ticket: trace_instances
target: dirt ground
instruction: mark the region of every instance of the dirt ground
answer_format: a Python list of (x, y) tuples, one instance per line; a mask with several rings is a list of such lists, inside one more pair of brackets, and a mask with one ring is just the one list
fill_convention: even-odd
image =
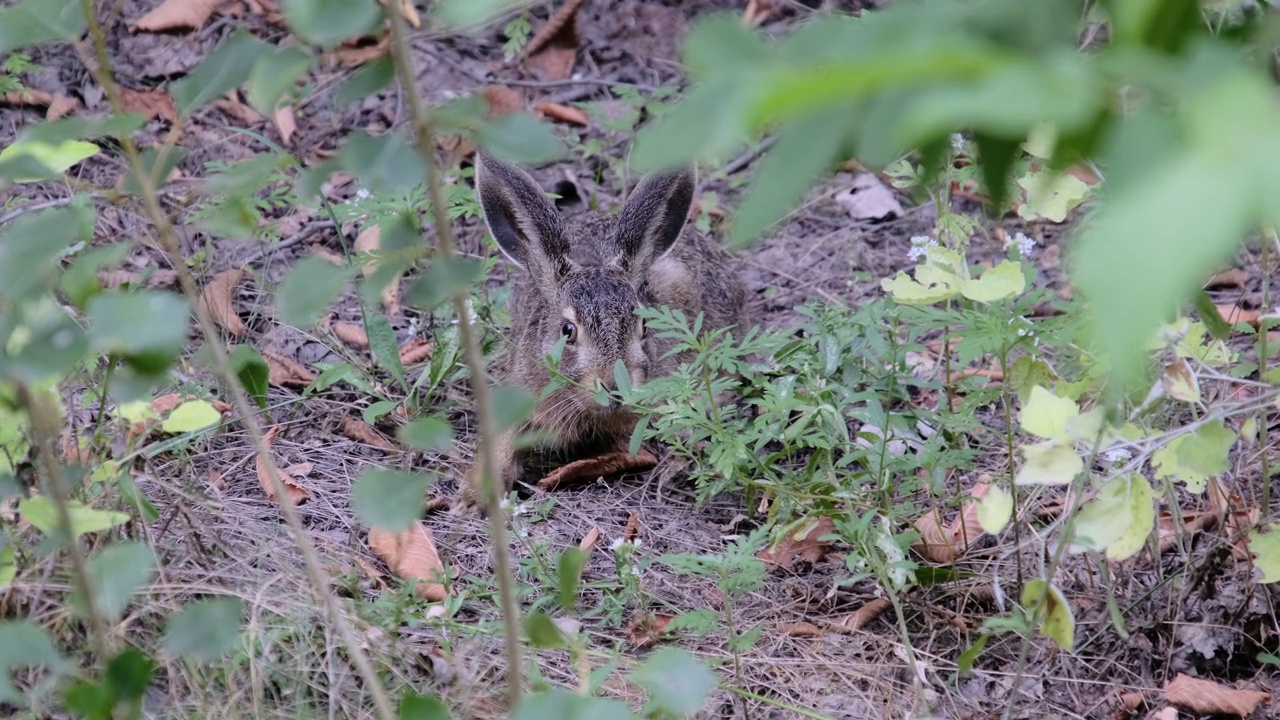
[[(1098, 568), (1081, 560), (1062, 568), (1060, 583), (1076, 610), (1078, 645), (1068, 654), (1037, 641), (1019, 666), (1020, 643), (1007, 634), (993, 638), (971, 674), (957, 679), (954, 667), (984, 617), (1002, 611), (988, 580), (1016, 575), (1006, 547), (991, 543), (965, 560), (978, 579), (904, 594), (904, 625), (924, 669), (925, 685), (944, 718), (994, 718), (1012, 703), (1015, 718), (1118, 718), (1122, 693), (1158, 689), (1180, 672), (1280, 693), (1276, 672), (1254, 659), (1260, 650), (1277, 653), (1276, 591), (1250, 581), (1245, 566), (1229, 562), (1229, 545), (1207, 540), (1157, 565), (1116, 567), (1111, 579), (1130, 634), (1124, 639), (1113, 630)], [(778, 702), (843, 720), (907, 717), (915, 705), (913, 681), (892, 609), (856, 632), (796, 637), (772, 628), (843, 615), (881, 595), (870, 580), (847, 586), (843, 548), (825, 558), (775, 576), (738, 608), (742, 624), (770, 627), (749, 653), (736, 684), (774, 703), (717, 693), (702, 717), (801, 718)], [(139, 530), (164, 560), (164, 584), (173, 588), (219, 587), (246, 598), (255, 622), (312, 613), (306, 579), (278, 511), (258, 485), (249, 440), (235, 425), (195, 449), (139, 455), (134, 475), (163, 518)], [(413, 47), (418, 86), (433, 104), (496, 85), (512, 88), (524, 103), (618, 103), (618, 88), (681, 87), (680, 40), (693, 20), (719, 9), (742, 13), (740, 0), (589, 2), (579, 13), (580, 47), (572, 80), (544, 81), (503, 60), (501, 24), (471, 37), (415, 33)], [(311, 464), (304, 481), (311, 497), (300, 508), (307, 530), (337, 578), (338, 593), (371, 601), (392, 592), (360, 567), (380, 567), (351, 508), (350, 485), (369, 466), (416, 467), (440, 474), (434, 494), (450, 498), (475, 448), (468, 391), (461, 381), (437, 398), (461, 436), (452, 453), (425, 456), (389, 451), (352, 440), (339, 429), (344, 418), (358, 417), (372, 399), (346, 386), (303, 399), (298, 389), (271, 388), (269, 422), (283, 427), (273, 447), (282, 466)], [(341, 254), (343, 245), (332, 225), (310, 210), (278, 218), (287, 229), (275, 245), (212, 238), (187, 222), (187, 198), (210, 163), (250, 158), (264, 149), (259, 139), (231, 128), (245, 128), (282, 143), (278, 129), (266, 119), (237, 117), (217, 105), (199, 109), (181, 131), (185, 159), (162, 199), (179, 222), (186, 251), (204, 281), (223, 269), (246, 266), (252, 274), (233, 297), (253, 345), (308, 365), (371, 359), (322, 333), (283, 326), (272, 318), (272, 293), (296, 261), (321, 247)], [(907, 267), (910, 238), (931, 231), (932, 208), (910, 206), (900, 218), (877, 222), (854, 219), (833, 197), (853, 183), (850, 172), (823, 182), (774, 232), (742, 254), (744, 276), (769, 326), (793, 327), (799, 304), (821, 301), (851, 306), (880, 295), (879, 280)], [(597, 527), (604, 538), (584, 572), (584, 583), (615, 577), (613, 555), (603, 550), (636, 516), (643, 554), (716, 553), (742, 526), (744, 498), (726, 495), (697, 507), (688, 488), (635, 475), (550, 493), (535, 491), (527, 503), (555, 502), (544, 520), (525, 522), (512, 550), (525, 563), (575, 544)], [(469, 594), (451, 623), (435, 624), (416, 616), (364, 629), (370, 646), (417, 652), (439, 691), (476, 716), (486, 716), (502, 689), (500, 640), (474, 629), (497, 618), (491, 601), (492, 557), (482, 520), (448, 511), (425, 516), (449, 565)], [(126, 89), (160, 88), (186, 73), (235, 28), (246, 28), (271, 43), (286, 33), (254, 13), (216, 15), (195, 33), (140, 33), (129, 28), (154, 2), (125, 0), (114, 4), (108, 29), (114, 71)], [(338, 147), (352, 129), (381, 132), (406, 123), (403, 97), (390, 89), (348, 108), (337, 107), (330, 91), (353, 70), (331, 62), (307, 79), (316, 90), (299, 110), (289, 150), (307, 164)], [(75, 49), (64, 45), (40, 49), (33, 57), (43, 70), (26, 78), (29, 87), (78, 99), (84, 112), (102, 112), (107, 103)], [(165, 266), (144, 213), (134, 205), (100, 203), (96, 242), (140, 239), (124, 271)], [(672, 575), (655, 563), (640, 580), (659, 614), (720, 608), (713, 582)], [(533, 171), (546, 189), (568, 187), (612, 205), (623, 197), (628, 183), (609, 166), (585, 167), (563, 162)], [(1025, 232), (1040, 241), (1041, 282), (1066, 287), (1057, 244), (1063, 229), (1003, 219), (986, 227)], [(730, 210), (756, 163), (749, 153), (731, 174), (710, 172), (699, 192), (715, 192)], [(651, 650), (632, 648), (625, 625), (588, 622), (592, 646), (640, 660)], [(398, 342), (430, 337), (447, 319), (405, 309), (390, 316)], [(119, 154), (105, 153), (80, 165), (79, 183), (111, 188), (124, 170)], [(1244, 250), (1237, 259), (1248, 280), (1219, 301), (1257, 304), (1260, 282), (1256, 257)], [(0, 107), (0, 146), (41, 117), (42, 108)], [(480, 257), (493, 254), (480, 221), (465, 218), (456, 224), (461, 250)], [(810, 15), (811, 2), (782, 2), (763, 30), (779, 34)], [(89, 428), (98, 411), (95, 388), (83, 387), (68, 397), (74, 424)], [(542, 654), (538, 663), (545, 680), (573, 687), (575, 669), (560, 655)], [(721, 635), (676, 641), (708, 660), (728, 657)], [(65, 184), (43, 183), (9, 191), (36, 203), (68, 196)], [(588, 126), (581, 138), (605, 140), (613, 157), (625, 154), (631, 136)], [(156, 117), (138, 137), (143, 147), (160, 143), (173, 125)], [(335, 320), (360, 321), (354, 292), (331, 308)], [(321, 665), (316, 678), (349, 672), (338, 657), (298, 658)], [(26, 606), (32, 618), (57, 614), (56, 597), (42, 596)], [(1250, 483), (1256, 477), (1257, 449), (1236, 459), (1236, 471)], [(975, 240), (975, 258), (1003, 255), (997, 239)], [(179, 711), (190, 700), (157, 691), (155, 705)], [(510, 272), (504, 264), (489, 287), (500, 298)], [(534, 31), (555, 7), (539, 2), (532, 12)], [(182, 376), (195, 387), (210, 382), (191, 365)], [(225, 708), (250, 708), (242, 692), (226, 699)], [(1039, 565), (1032, 551), (1023, 570), (1034, 576)], [(635, 700), (634, 689), (610, 687), (615, 694)], [(394, 438), (394, 420), (379, 425)]]

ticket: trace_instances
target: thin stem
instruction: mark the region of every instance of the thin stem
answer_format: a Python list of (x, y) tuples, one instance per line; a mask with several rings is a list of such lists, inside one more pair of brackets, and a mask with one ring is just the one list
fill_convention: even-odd
[[(1270, 513), (1271, 495), (1271, 479), (1267, 411), (1263, 410), (1260, 415), (1258, 426), (1259, 434), (1260, 462), (1262, 477), (1262, 499), (1261, 506), (1264, 513)], [(1280, 242), (1274, 229), (1269, 229), (1268, 236), (1261, 241), (1260, 256), (1262, 283), (1263, 307), (1269, 310), (1272, 306), (1270, 292), (1270, 246), (1272, 242)], [(1259, 345), (1257, 357), (1259, 380), (1265, 375), (1269, 356), (1268, 340), (1269, 330), (1265, 318), (1259, 326)]]
[[(1012, 500), (1012, 516), (1011, 521), (1015, 539), (1014, 545), (1015, 551), (1015, 566), (1017, 574), (1017, 586), (1020, 590), (1024, 585), (1021, 550), (1022, 544), (1018, 512), (1019, 504), (1016, 484), (1014, 482), (1016, 461), (1015, 450), (1015, 438), (1013, 424), (1013, 410), (1009, 392), (1009, 385), (1006, 381), (1001, 386), (1001, 392), (1005, 413), (1005, 437), (1009, 476), (1010, 493)], [(1000, 357), (1002, 377), (1009, 378), (1008, 354), (1006, 350)]]
[[(482, 351), (468, 304), (468, 291), (464, 287), (454, 294), (453, 302), (476, 407), (476, 420), (480, 436), (478, 448), (485, 507), (494, 549), (497, 580), (504, 626), (508, 682), (507, 693), (509, 709), (514, 712), (522, 692), (521, 638), (513, 572), (499, 487), (494, 474), (497, 463), (495, 444), (498, 434), (492, 411), (491, 396)], [(428, 198), (438, 239), (439, 261), (451, 261), (457, 256), (456, 245), (441, 186), (441, 171), (433, 151), (433, 131), (420, 99), (409, 55), (403, 22), (397, 13), (388, 7), (385, 11), (392, 28), (392, 52), (393, 60), (410, 115), (418, 152), (426, 168)]]
[[(172, 225), (160, 205), (154, 179), (143, 165), (138, 148), (129, 134), (121, 134), (120, 142), (131, 167), (138, 180), (145, 208), (156, 229), (157, 238), (177, 274), (182, 292), (193, 308), (211, 354), (213, 367), (230, 392), (232, 402), (267, 473), (271, 488), (305, 566), (313, 593), (342, 642), (354, 667), (372, 696), (380, 718), (391, 720), (396, 714), (389, 697), (368, 656), (357, 639), (334, 594), (329, 591), (329, 579), (302, 525), (300, 517), (282, 481), (276, 464), (264, 441), (264, 432), (243, 388), (231, 366), (217, 329), (204, 304), (199, 301), (200, 293), (174, 235)], [(88, 22), (98, 66), (90, 69), (106, 94), (114, 112), (124, 113), (122, 97), (111, 70), (104, 33), (95, 15), (92, 0), (81, 0), (82, 10)], [(177, 132), (170, 134), (169, 143), (176, 140)]]

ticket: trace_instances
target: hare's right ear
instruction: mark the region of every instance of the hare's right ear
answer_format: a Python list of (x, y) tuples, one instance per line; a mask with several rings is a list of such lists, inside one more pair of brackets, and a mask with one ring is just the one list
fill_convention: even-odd
[(475, 163), (475, 178), (476, 190), (486, 223), (502, 251), (515, 263), (537, 277), (554, 278), (563, 275), (568, 266), (567, 258), (569, 250), (561, 218), (554, 205), (531, 177), (520, 169), (501, 161), (482, 151), (477, 151)]

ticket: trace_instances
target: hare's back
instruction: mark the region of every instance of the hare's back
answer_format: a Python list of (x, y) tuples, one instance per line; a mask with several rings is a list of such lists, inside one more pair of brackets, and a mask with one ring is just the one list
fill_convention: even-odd
[(675, 245), (670, 253), (654, 263), (648, 274), (648, 283), (654, 296), (653, 302), (680, 310), (691, 320), (700, 312), (704, 314), (704, 328), (711, 329), (744, 325), (746, 318), (746, 291), (741, 279), (736, 259), (729, 255), (716, 241), (696, 231), (686, 231), (680, 242)]

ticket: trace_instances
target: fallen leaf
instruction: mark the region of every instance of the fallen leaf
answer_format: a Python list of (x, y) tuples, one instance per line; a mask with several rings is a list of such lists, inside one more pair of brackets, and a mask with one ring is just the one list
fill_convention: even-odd
[(594, 526), (583, 538), (579, 544), (579, 549), (586, 553), (590, 553), (591, 551), (601, 538), (602, 534), (598, 527)]
[(224, 97), (214, 100), (211, 105), (247, 126), (257, 125), (264, 122), (265, 118), (249, 105), (241, 101), (237, 91), (232, 90)]
[(638, 513), (632, 512), (629, 516), (628, 521), (624, 529), (623, 536), (624, 542), (634, 542), (638, 535)]
[(848, 614), (831, 623), (829, 629), (844, 634), (850, 634), (860, 630), (885, 611), (892, 607), (892, 603), (887, 598), (876, 598), (866, 604), (858, 610)]
[(1180, 673), (1172, 681), (1165, 685), (1164, 692), (1166, 698), (1169, 702), (1183, 707), (1200, 714), (1215, 714), (1220, 713), (1243, 717), (1252, 714), (1260, 704), (1269, 701), (1270, 695), (1265, 692), (1237, 689), (1211, 681), (1196, 678)]
[(1263, 314), (1260, 310), (1249, 310), (1241, 308), (1237, 305), (1231, 304), (1215, 304), (1215, 308), (1222, 319), (1229, 324), (1234, 325), (1238, 323), (1245, 323), (1256, 329), (1260, 326), (1260, 319)]
[(579, 109), (551, 102), (541, 102), (534, 105), (534, 109), (545, 116), (571, 124), (585, 127), (588, 123), (588, 119), (585, 113)]
[(175, 286), (177, 282), (177, 271), (166, 269), (159, 269), (144, 277), (140, 273), (123, 270), (107, 270), (100, 272), (98, 277), (104, 288), (113, 289), (128, 285), (150, 288)]
[(341, 421), (340, 431), (347, 437), (358, 442), (394, 453), (399, 451), (398, 447), (390, 440), (372, 426), (357, 418), (347, 417)]
[(316, 375), (293, 359), (271, 351), (262, 351), (262, 355), (269, 367), (269, 383), (278, 386), (306, 387), (315, 380)]
[(891, 190), (872, 173), (860, 173), (853, 178), (852, 187), (834, 195), (834, 201), (844, 209), (853, 219), (868, 220), (885, 220), (901, 217), (905, 212)]
[(915, 521), (914, 526), (922, 537), (910, 548), (927, 559), (940, 564), (951, 564), (985, 534), (978, 516), (979, 502), (990, 490), (989, 479), (984, 476), (975, 486), (968, 500), (963, 502), (959, 513), (950, 524), (944, 525), (939, 511), (935, 509)]
[(576, 460), (553, 471), (539, 481), (538, 487), (543, 490), (552, 490), (564, 484), (595, 479), (635, 470), (645, 470), (656, 466), (657, 458), (643, 447), (637, 455), (632, 456), (623, 451), (611, 451), (595, 457)]
[(1200, 389), (1197, 378), (1188, 361), (1184, 358), (1178, 358), (1166, 365), (1160, 381), (1164, 390), (1168, 395), (1176, 400), (1193, 404), (1198, 403), (1201, 396)]
[(664, 637), (667, 627), (674, 618), (674, 616), (663, 614), (644, 613), (631, 622), (624, 631), (628, 641), (635, 649), (644, 649), (657, 644)]
[(79, 101), (74, 98), (33, 89), (25, 89), (3, 93), (0, 97), (4, 104), (20, 106), (47, 106), (46, 115), (46, 120), (55, 120), (64, 116), (73, 110), (79, 105)]
[(761, 24), (767, 19), (772, 16), (776, 9), (769, 0), (748, 0), (747, 6), (742, 17), (742, 22), (745, 27), (755, 27)]
[(821, 636), (822, 631), (818, 626), (808, 622), (802, 621), (796, 622), (782, 622), (777, 625), (777, 630), (783, 634), (793, 637), (809, 638)]
[(215, 469), (210, 469), (206, 477), (206, 481), (210, 488), (220, 493), (226, 490), (226, 481), (224, 475), (219, 471)]
[(1203, 289), (1208, 290), (1232, 288), (1239, 289), (1244, 287), (1248, 277), (1247, 272), (1241, 268), (1233, 268), (1213, 275), (1205, 284)]
[(371, 60), (385, 56), (388, 52), (390, 45), (390, 35), (384, 35), (377, 39), (363, 38), (348, 41), (330, 53), (344, 66), (350, 68), (360, 66)]
[(1124, 692), (1120, 697), (1121, 707), (1128, 713), (1136, 712), (1145, 702), (1145, 694), (1140, 691)]
[(399, 533), (393, 533), (376, 528), (370, 529), (368, 539), (370, 549), (390, 567), (395, 574), (404, 579), (419, 581), (415, 590), (418, 596), (430, 602), (438, 602), (446, 598), (446, 588), (440, 580), (445, 576), (446, 572), (430, 530), (419, 521), (407, 530)]
[(133, 26), (134, 31), (156, 32), (184, 28), (195, 30), (201, 28), (216, 9), (227, 0), (164, 0), (161, 4), (138, 20)]
[(402, 365), (407, 366), (413, 365), (428, 360), (432, 357), (434, 350), (434, 343), (418, 339), (408, 341), (399, 351)]
[(150, 404), (152, 410), (159, 415), (163, 415), (171, 411), (184, 402), (189, 399), (195, 399), (191, 396), (177, 393), (169, 393), (155, 398)]
[[(421, 19), (414, 5), (414, 0), (393, 0), (395, 9), (402, 18), (415, 29), (421, 28)], [(387, 0), (379, 0), (379, 3), (385, 6), (387, 5)]]
[(165, 90), (157, 89), (134, 90), (129, 88), (120, 88), (122, 106), (126, 111), (138, 114), (148, 119), (163, 119), (175, 124), (178, 120), (178, 111), (172, 98)]
[(234, 308), (232, 296), (238, 284), (244, 276), (244, 271), (238, 267), (218, 272), (202, 291), (200, 301), (214, 321), (234, 337), (241, 338), (247, 334), (247, 329)]
[(450, 499), (444, 496), (435, 495), (428, 498), (424, 501), (424, 513), (431, 513), (438, 512), (449, 509), (451, 504)]
[(308, 476), (314, 469), (314, 463), (310, 462), (302, 462), (290, 466), (284, 469), (284, 471), (295, 478)]
[(356, 323), (345, 321), (333, 322), (331, 328), (335, 336), (341, 341), (349, 345), (361, 348), (367, 348), (370, 344), (366, 333), (362, 326)]
[(311, 248), (312, 254), (325, 260), (336, 266), (342, 267), (346, 265), (346, 260), (340, 255), (329, 249), (318, 245)]
[(822, 540), (823, 537), (834, 532), (835, 527), (831, 517), (819, 517), (808, 522), (800, 529), (790, 533), (774, 546), (766, 548), (757, 553), (757, 558), (776, 569), (790, 571), (798, 559), (811, 565), (822, 559), (830, 549), (830, 541)]
[(383, 572), (372, 563), (362, 557), (357, 558), (357, 563), (362, 572), (371, 582), (375, 587), (381, 590), (388, 587), (386, 576)]
[[(277, 467), (277, 472), (291, 503), (295, 506), (302, 504), (308, 497), (307, 491), (291, 476), (283, 469)], [(267, 464), (263, 454), (258, 454), (255, 459), (257, 476), (269, 499), (277, 501)], [(282, 426), (276, 425), (268, 429), (263, 438), (263, 453), (271, 452), (271, 444)]]
[(566, 0), (565, 4), (555, 13), (531, 39), (522, 52), (520, 58), (529, 67), (537, 71), (544, 80), (559, 80), (569, 77), (573, 69), (579, 44), (577, 24), (577, 12), (585, 0)]
[(291, 144), (291, 139), (297, 128), (295, 113), (292, 105), (285, 104), (276, 108), (273, 114), (272, 118), (275, 125), (280, 134), (283, 144), (287, 146)]
[(521, 110), (524, 105), (521, 95), (514, 89), (500, 85), (488, 85), (481, 91), (487, 105), (486, 118), (491, 119), (503, 116)]

